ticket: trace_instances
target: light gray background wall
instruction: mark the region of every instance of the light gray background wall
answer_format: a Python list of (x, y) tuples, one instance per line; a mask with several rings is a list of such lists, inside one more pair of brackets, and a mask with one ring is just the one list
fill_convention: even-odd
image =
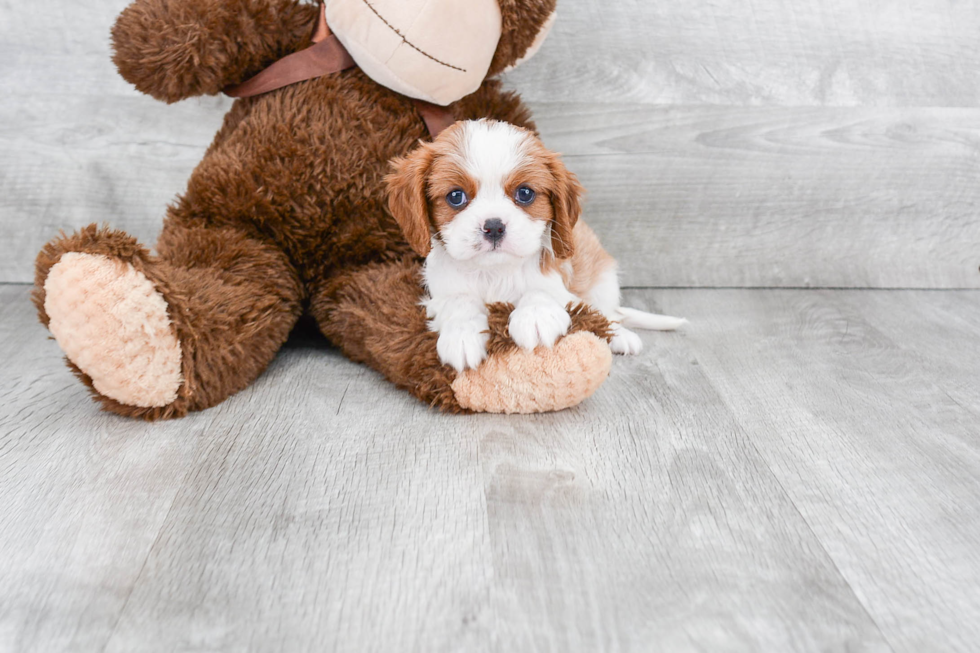
[[(980, 45), (980, 3), (942, 0), (932, 2), (729, 0), (714, 2), (560, 0), (560, 20), (541, 53), (506, 79), (532, 103), (547, 143), (564, 153), (591, 193), (585, 215), (623, 265), (626, 286), (980, 287)], [(35, 251), (57, 232), (104, 220), (153, 243), (167, 202), (180, 192), (231, 103), (225, 98), (205, 98), (168, 106), (138, 94), (119, 78), (110, 62), (109, 27), (127, 0), (20, 2), (1, 0), (0, 15), (0, 282), (30, 282)]]

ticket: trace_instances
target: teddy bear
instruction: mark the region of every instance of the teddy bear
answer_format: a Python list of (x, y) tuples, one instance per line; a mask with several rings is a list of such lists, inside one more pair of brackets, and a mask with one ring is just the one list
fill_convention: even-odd
[(143, 419), (173, 418), (213, 406), (251, 384), (269, 364), (303, 314), (311, 315), (326, 338), (349, 358), (369, 366), (432, 407), (451, 412), (539, 412), (568, 408), (590, 396), (610, 373), (609, 322), (586, 306), (571, 307), (572, 328), (553, 348), (521, 349), (507, 335), (508, 305), (491, 306), (488, 357), (478, 369), (459, 373), (440, 362), (421, 302), (420, 263), (386, 206), (383, 181), (391, 159), (404, 155), (428, 136), (424, 106), (443, 107), (455, 119), (494, 118), (534, 130), (529, 111), (516, 94), (503, 90), (498, 75), (534, 53), (554, 20), (556, 0), (328, 0), (321, 6), (297, 0), (136, 0), (122, 12), (112, 30), (114, 61), (121, 75), (141, 92), (168, 103), (238, 88), (292, 55), (305, 52), (327, 33), (337, 38), (356, 65), (236, 100), (184, 191), (169, 207), (153, 253), (125, 232), (96, 224), (54, 239), (37, 256), (34, 300), (41, 322), (52, 332), (69, 366), (106, 410)]

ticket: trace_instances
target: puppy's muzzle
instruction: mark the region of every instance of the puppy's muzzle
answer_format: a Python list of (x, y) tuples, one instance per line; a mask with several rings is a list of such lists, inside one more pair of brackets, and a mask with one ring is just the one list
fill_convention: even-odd
[(506, 226), (500, 218), (493, 218), (487, 220), (484, 224), (482, 230), (485, 239), (491, 243), (494, 249), (498, 246), (503, 239), (506, 231)]

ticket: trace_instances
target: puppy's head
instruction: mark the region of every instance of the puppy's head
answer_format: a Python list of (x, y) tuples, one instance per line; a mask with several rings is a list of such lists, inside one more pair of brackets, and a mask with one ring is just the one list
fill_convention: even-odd
[(406, 157), (393, 161), (393, 172), (386, 177), (389, 208), (413, 249), (423, 257), (429, 253), (433, 237), (439, 240), (451, 257), (489, 267), (537, 256), (546, 251), (561, 259), (572, 255), (572, 230), (579, 216), (582, 188), (574, 175), (566, 169), (556, 153), (548, 151), (532, 133), (503, 122), (482, 120), (460, 122), (446, 130), (433, 143), (423, 144)]

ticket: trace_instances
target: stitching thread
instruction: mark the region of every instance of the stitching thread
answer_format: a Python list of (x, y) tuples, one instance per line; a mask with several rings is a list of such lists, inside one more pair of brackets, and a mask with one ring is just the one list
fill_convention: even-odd
[(367, 7), (387, 26), (401, 38), (403, 42), (424, 56), (441, 65), (464, 73), (468, 71), (464, 69), (460, 68), (439, 60), (422, 50), (406, 39), (406, 37), (396, 28), (387, 21), (371, 4), (368, 0), (362, 0)]

